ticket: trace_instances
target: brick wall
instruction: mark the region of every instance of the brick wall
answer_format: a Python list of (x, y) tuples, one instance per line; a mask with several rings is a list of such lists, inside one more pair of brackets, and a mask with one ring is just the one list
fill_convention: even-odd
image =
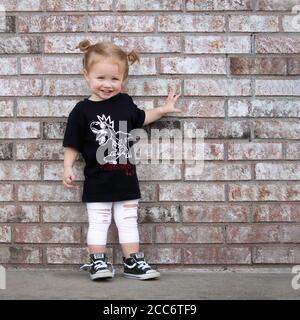
[[(300, 263), (300, 142), (300, 36), (300, 26), (291, 10), (300, 0), (200, 0), (150, 0), (65, 1), (43, 0), (18, 1), (0, 0), (6, 10), (5, 27), (1, 29), (0, 55), (0, 223), (0, 263), (6, 266), (66, 266), (80, 264), (87, 259), (86, 241), (87, 221), (85, 208), (81, 202), (83, 160), (79, 158), (74, 168), (78, 181), (75, 189), (68, 190), (62, 186), (63, 154), (62, 139), (68, 114), (77, 101), (89, 93), (81, 72), (81, 54), (73, 48), (85, 37), (93, 41), (112, 41), (127, 50), (136, 49), (141, 53), (141, 64), (131, 66), (128, 91), (140, 107), (147, 109), (161, 105), (165, 99), (170, 85), (183, 93), (177, 104), (184, 112), (171, 114), (150, 125), (149, 128), (185, 129), (192, 126), (204, 130), (205, 136), (204, 143), (205, 167), (202, 175), (195, 180), (190, 174), (190, 166), (186, 164), (144, 164), (137, 167), (142, 194), (139, 212), (141, 246), (152, 263), (167, 267), (182, 266), (219, 267), (230, 266), (289, 266)], [(108, 243), (108, 252), (114, 263), (119, 265), (121, 257), (115, 225), (111, 225)]]

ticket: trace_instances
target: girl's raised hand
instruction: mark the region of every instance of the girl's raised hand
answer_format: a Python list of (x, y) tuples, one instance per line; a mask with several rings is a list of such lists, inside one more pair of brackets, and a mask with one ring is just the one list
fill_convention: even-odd
[(161, 109), (163, 113), (176, 112), (182, 112), (182, 110), (178, 109), (175, 108), (175, 104), (180, 95), (181, 94), (175, 94), (175, 90), (173, 89), (171, 89), (168, 95), (167, 100), (164, 106), (161, 107)]

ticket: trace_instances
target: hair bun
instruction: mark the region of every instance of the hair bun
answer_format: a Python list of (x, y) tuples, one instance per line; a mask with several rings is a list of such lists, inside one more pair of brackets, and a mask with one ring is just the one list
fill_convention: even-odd
[(127, 53), (127, 58), (130, 63), (131, 61), (131, 65), (132, 64), (137, 61), (140, 62), (138, 54), (135, 50), (130, 51), (132, 52)]
[(79, 48), (80, 50), (80, 51), (84, 52), (88, 51), (88, 50), (91, 46), (91, 42), (88, 40), (84, 40), (80, 42), (76, 47), (76, 49)]

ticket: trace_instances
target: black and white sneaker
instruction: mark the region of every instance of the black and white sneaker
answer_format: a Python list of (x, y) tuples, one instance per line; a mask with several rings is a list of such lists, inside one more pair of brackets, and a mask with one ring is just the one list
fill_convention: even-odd
[(90, 271), (90, 277), (93, 281), (94, 280), (101, 278), (111, 278), (115, 276), (115, 270), (113, 266), (110, 262), (107, 261), (107, 257), (105, 253), (96, 253), (90, 255), (90, 263), (84, 265), (80, 267), (80, 269), (86, 271)]
[(136, 253), (132, 253), (129, 258), (127, 258), (123, 257), (124, 271), (124, 276), (128, 278), (131, 278), (143, 280), (154, 278), (158, 278), (160, 276), (160, 272), (157, 271), (151, 268), (151, 267), (145, 260), (144, 253), (142, 252), (138, 252)]

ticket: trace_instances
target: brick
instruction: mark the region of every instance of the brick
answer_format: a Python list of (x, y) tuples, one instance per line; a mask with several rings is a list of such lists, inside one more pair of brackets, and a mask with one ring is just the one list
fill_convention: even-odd
[(157, 75), (155, 58), (144, 58), (140, 57), (140, 63), (136, 63), (129, 67), (129, 76), (142, 75)]
[(127, 86), (128, 92), (133, 95), (138, 96), (145, 96), (143, 95), (151, 96), (164, 95), (168, 95), (168, 91), (169, 87), (175, 88), (176, 92), (180, 93), (180, 85), (181, 83), (179, 79), (177, 80), (173, 79), (175, 80), (169, 79), (170, 80), (162, 79), (154, 79), (150, 78), (148, 79), (133, 79), (129, 82)]
[(204, 14), (200, 15), (184, 14), (178, 14), (166, 15), (167, 14), (158, 16), (158, 31), (161, 32), (225, 32), (225, 15), (212, 15)]
[(298, 8), (297, 14), (287, 15), (282, 17), (282, 27), (284, 32), (300, 32), (300, 17), (299, 12), (300, 10)]
[(5, 38), (5, 41), (0, 42), (0, 53), (3, 54), (11, 54), (32, 53), (41, 53), (43, 52), (44, 40), (42, 36), (24, 35), (20, 36), (10, 36)]
[(74, 1), (64, 1), (50, 0), (46, 0), (46, 5), (45, 3), (46, 11), (109, 11), (113, 9), (112, 4), (113, 0), (104, 0), (88, 1), (84, 0)]
[[(47, 263), (50, 264), (79, 264), (81, 265), (89, 261), (89, 253), (87, 247), (68, 247), (64, 246), (62, 247), (50, 246), (52, 247), (47, 247), (46, 251), (46, 255)], [(107, 248), (107, 255), (109, 259), (109, 261), (113, 261), (111, 260), (112, 254), (112, 250), (111, 248)]]
[(72, 201), (76, 202), (81, 201), (82, 187), (77, 184), (74, 188), (68, 189), (60, 184), (50, 184), (52, 185), (41, 183), (36, 184), (26, 184), (18, 186), (18, 191), (17, 196), (19, 201), (42, 201), (65, 202)]
[(208, 226), (175, 226), (177, 227), (169, 226), (156, 226), (156, 243), (223, 243), (223, 231), (222, 227)]
[(291, 11), (293, 7), (294, 6), (299, 4), (299, 0), (288, 0), (284, 1), (278, 0), (259, 0), (258, 3), (258, 9), (264, 11)]
[(238, 225), (240, 226), (226, 226), (226, 239), (227, 243), (265, 243), (280, 242), (280, 231), (279, 226), (275, 225), (258, 225), (244, 226)]
[(40, 127), (39, 122), (19, 121), (3, 121), (1, 122), (0, 123), (0, 138), (5, 139), (18, 139), (35, 138), (39, 138), (40, 136)]
[(14, 101), (12, 100), (0, 100), (0, 117), (13, 117), (14, 115)]
[(35, 16), (27, 15), (22, 15), (18, 16), (18, 27), (20, 33), (29, 33), (52, 32), (85, 32), (85, 19), (84, 15), (58, 15), (50, 14), (46, 16), (34, 15)]
[[(225, 118), (225, 98), (218, 98), (204, 99), (199, 98), (195, 99), (191, 98), (186, 99), (178, 99), (176, 103), (177, 108), (181, 110), (180, 117), (206, 117), (204, 118), (214, 117)], [(157, 106), (159, 107), (165, 105), (165, 99), (158, 99)], [(170, 113), (166, 115), (169, 117), (178, 117), (178, 114)]]
[(219, 181), (234, 180), (251, 180), (251, 166), (246, 164), (231, 164), (217, 163), (205, 162), (203, 165), (203, 170), (195, 170), (195, 166), (186, 164), (185, 169), (184, 176), (185, 180), (191, 180), (212, 181), (216, 181), (221, 180)]
[(272, 35), (268, 36), (268, 35), (264, 36), (260, 35), (262, 36), (256, 36), (255, 40), (255, 44), (256, 52), (259, 53), (279, 53), (277, 54), (284, 53), (300, 53), (300, 41), (299, 37), (291, 36), (284, 36)]
[(43, 122), (42, 124), (42, 128), (43, 138), (46, 139), (58, 139), (63, 138), (66, 127), (66, 123), (64, 122)]
[(153, 164), (149, 163), (151, 164), (138, 164), (136, 168), (137, 170), (137, 174), (140, 180), (147, 180), (145, 181), (154, 180), (181, 180), (181, 167), (180, 165), (172, 164)]
[[(89, 261), (89, 253), (87, 247), (54, 247), (50, 246), (52, 247), (47, 247), (46, 251), (46, 255), (47, 263), (50, 264), (82, 264)], [(108, 256), (111, 256), (111, 251), (108, 247), (107, 252)]]
[(159, 200), (162, 201), (225, 201), (224, 184), (220, 184), (216, 183), (212, 184), (198, 184), (187, 182), (183, 183), (180, 182), (176, 183), (160, 183), (159, 188)]
[(100, 35), (94, 36), (88, 35), (83, 37), (82, 35), (80, 36), (75, 34), (67, 35), (61, 34), (63, 35), (57, 35), (49, 34), (51, 35), (46, 34), (44, 37), (44, 41), (43, 48), (45, 53), (80, 53), (80, 50), (75, 48), (81, 40), (86, 39), (93, 43), (105, 41), (111, 42), (111, 36), (107, 35)]
[(255, 205), (253, 209), (253, 218), (255, 222), (300, 222), (300, 208), (299, 204), (292, 204), (281, 203), (277, 204), (271, 204)]
[(262, 162), (264, 163), (256, 163), (255, 166), (255, 176), (256, 180), (299, 180), (300, 178), (300, 164), (287, 162), (285, 164), (284, 162), (278, 163), (268, 163)]
[(37, 226), (23, 225), (13, 226), (13, 237), (15, 242), (22, 243), (80, 243), (80, 226), (55, 226), (43, 225)]
[(300, 226), (298, 225), (281, 225), (281, 241), (285, 243), (299, 243), (300, 241)]
[(253, 99), (249, 100), (243, 99), (229, 99), (228, 104), (228, 117), (270, 117), (274, 118), (285, 117), (283, 118), (292, 117), (297, 117), (300, 113), (300, 100), (287, 98), (279, 99), (267, 98), (269, 99)]
[(117, 45), (123, 48), (123, 50), (129, 51), (134, 47), (138, 52), (149, 53), (165, 53), (163, 52), (172, 53), (181, 52), (181, 36), (172, 36), (168, 35), (167, 37), (161, 35), (159, 36), (129, 36), (131, 37), (125, 36), (114, 36), (112, 40)]
[(12, 223), (16, 222), (21, 223), (35, 222), (39, 222), (39, 213), (38, 206), (32, 205), (0, 205), (0, 222), (5, 222)]
[[(198, 120), (183, 120), (183, 126), (184, 130), (188, 130), (194, 128), (192, 129), (204, 130), (204, 138), (224, 138), (228, 139), (233, 138), (239, 138), (250, 139), (250, 130), (249, 125), (247, 121), (233, 121), (229, 122), (222, 120), (210, 120), (200, 119)], [(186, 136), (192, 138), (188, 133)]]
[(209, 204), (203, 203), (199, 205), (182, 205), (182, 222), (187, 223), (192, 223), (199, 222), (203, 223), (208, 222), (206, 223), (231, 222), (247, 222), (249, 214), (249, 207), (245, 204), (241, 205), (231, 204)]
[(13, 143), (11, 142), (2, 142), (4, 143), (0, 143), (0, 160), (12, 160), (13, 158)]
[(287, 79), (281, 80), (269, 80), (265, 79), (263, 80), (257, 79), (255, 82), (255, 94), (257, 95), (264, 96), (268, 95), (277, 96), (295, 96), (300, 95), (300, 80), (285, 80)]
[[(64, 169), (62, 164), (60, 163), (44, 163), (43, 166), (44, 177), (44, 181), (48, 180), (53, 181), (60, 181), (62, 180), (63, 172)], [(73, 172), (75, 176), (75, 180), (78, 181), (84, 181), (84, 176), (83, 171), (85, 163), (81, 162), (77, 162), (73, 167)]]
[(264, 15), (229, 15), (229, 30), (235, 32), (279, 32), (279, 20), (277, 16)]
[(228, 160), (260, 160), (277, 159), (281, 159), (282, 155), (282, 145), (279, 143), (267, 143), (252, 142), (248, 143), (228, 143)]
[(229, 184), (229, 201), (299, 201), (300, 197), (300, 184), (292, 184), (281, 182), (281, 184), (276, 183), (272, 183), (268, 184), (266, 183), (257, 185), (249, 184), (239, 184), (235, 183)]
[(21, 143), (16, 142), (16, 160), (24, 160), (28, 159), (33, 160), (63, 160), (64, 155), (63, 154), (63, 149), (62, 144), (58, 142), (49, 141), (48, 140), (46, 144), (45, 141), (41, 142), (31, 142), (25, 141)]
[(300, 75), (300, 59), (298, 58), (291, 58), (289, 59), (288, 60), (288, 74), (291, 75)]
[(81, 57), (74, 57), (76, 58), (70, 57), (20, 57), (21, 70), (21, 74), (81, 74), (82, 65), (82, 61)]
[[(152, 265), (155, 264), (177, 264), (181, 263), (181, 248), (165, 247), (160, 247), (156, 246), (154, 247), (146, 246), (142, 246), (140, 250), (144, 251), (146, 257), (147, 257), (148, 261), (151, 261)], [(114, 261), (116, 264), (120, 263), (121, 265), (122, 261), (122, 254), (120, 248), (119, 250), (115, 250), (114, 255)]]
[(8, 226), (3, 225), (5, 226), (0, 225), (0, 243), (4, 243), (11, 242), (11, 228), (12, 227)]
[(127, 15), (129, 16), (121, 15), (112, 15), (106, 16), (100, 15), (102, 16), (88, 16), (88, 32), (107, 32), (108, 29), (111, 32), (154, 32), (155, 28), (154, 26), (155, 22), (155, 17), (147, 15), (141, 16)]
[(253, 250), (253, 263), (258, 264), (293, 264), (300, 263), (300, 248), (295, 246), (296, 247), (278, 247), (280, 246), (264, 247), (260, 246), (258, 247), (254, 247)]
[(209, 53), (218, 54), (249, 53), (251, 52), (250, 37), (248, 36), (216, 36), (210, 35), (212, 36), (203, 36), (199, 35), (197, 36), (185, 36), (185, 53)]
[(15, 33), (16, 31), (16, 18), (17, 17), (13, 16), (6, 15), (5, 17), (1, 18), (1, 24), (0, 33)]
[(10, 78), (8, 79), (0, 79), (0, 86), (2, 90), (1, 93), (2, 96), (38, 96), (42, 94), (42, 82), (40, 79)]
[(0, 75), (16, 75), (18, 74), (17, 67), (17, 58), (13, 57), (3, 57), (5, 58), (0, 58)]
[(84, 78), (75, 78), (71, 81), (68, 80), (70, 79), (54, 79), (50, 78), (52, 79), (45, 79), (44, 86), (44, 90), (43, 94), (46, 96), (74, 96), (75, 92), (77, 94), (75, 95), (85, 96), (89, 95), (89, 92), (87, 84)]
[(41, 249), (28, 246), (24, 246), (20, 247), (16, 246), (2, 246), (0, 249), (0, 259), (1, 263), (20, 264), (37, 264), (42, 262), (41, 259), (41, 255), (40, 250)]
[(204, 146), (204, 159), (207, 160), (223, 160), (224, 158), (224, 146), (223, 144), (213, 143), (205, 143)]
[(21, 99), (17, 99), (17, 108), (16, 110), (18, 118), (19, 117), (67, 117), (78, 101), (74, 99), (66, 99), (68, 100), (61, 99), (57, 99), (35, 98), (23, 99), (19, 98)]
[(29, 0), (2, 0), (1, 3), (2, 7), (3, 5), (5, 9), (5, 11), (21, 11), (19, 12), (26, 11), (42, 11), (44, 7), (44, 5), (43, 0), (33, 0), (27, 1)]
[(158, 206), (153, 206), (155, 205), (147, 206), (143, 206), (139, 208), (139, 223), (155, 223), (159, 222), (163, 223), (180, 222), (180, 207), (177, 205), (167, 205), (161, 204)]
[(196, 11), (211, 11), (218, 10), (216, 11), (225, 10), (250, 10), (252, 7), (252, 2), (249, 0), (242, 1), (220, 0), (213, 0), (215, 1), (207, 0), (196, 1), (194, 0), (187, 0), (186, 3), (186, 8), (187, 10)]
[(243, 248), (239, 247), (235, 247), (229, 246), (231, 247), (210, 247), (184, 248), (182, 249), (183, 253), (183, 260), (185, 264), (205, 264), (203, 265), (210, 264), (251, 264), (251, 253), (250, 248), (244, 247)]
[(2, 183), (4, 184), (0, 184), (0, 201), (13, 201), (15, 200), (14, 193), (14, 188), (13, 184), (7, 183)]
[(41, 210), (42, 218), (44, 222), (61, 222), (65, 223), (70, 222), (87, 222), (87, 216), (86, 207), (83, 203), (79, 205), (43, 205), (41, 206)]
[(182, 5), (181, 1), (175, 0), (154, 0), (150, 2), (146, 2), (141, 0), (130, 0), (132, 1), (124, 0), (116, 0), (116, 10), (119, 11), (157, 11), (155, 10), (162, 11), (177, 11), (182, 9)]
[(286, 158), (289, 159), (300, 159), (300, 143), (289, 142), (286, 146)]
[(230, 72), (235, 75), (254, 74), (263, 75), (267, 74), (274, 75), (286, 75), (287, 71), (287, 59), (283, 58), (258, 58), (246, 57), (248, 58), (230, 57)]
[(158, 201), (157, 188), (158, 188), (157, 184), (152, 184), (140, 182), (141, 200), (141, 201), (145, 202)]
[(184, 79), (184, 89), (185, 95), (214, 96), (251, 96), (251, 84), (250, 80), (246, 79), (240, 79), (242, 80), (236, 79)]
[(299, 139), (300, 133), (299, 120), (278, 120), (262, 121), (258, 120), (254, 122), (254, 138), (267, 138), (276, 139), (276, 138), (283, 139), (281, 138), (288, 139)]
[[(181, 58), (179, 57), (169, 57), (167, 58), (161, 58), (161, 68), (160, 72), (164, 74), (226, 74), (226, 59), (224, 58), (196, 57), (198, 58), (188, 57)], [(193, 66), (193, 68), (190, 67)]]
[(1, 163), (0, 164), (0, 180), (39, 180), (41, 179), (41, 175), (40, 164), (32, 163), (25, 163), (27, 162), (19, 163), (3, 162)]

